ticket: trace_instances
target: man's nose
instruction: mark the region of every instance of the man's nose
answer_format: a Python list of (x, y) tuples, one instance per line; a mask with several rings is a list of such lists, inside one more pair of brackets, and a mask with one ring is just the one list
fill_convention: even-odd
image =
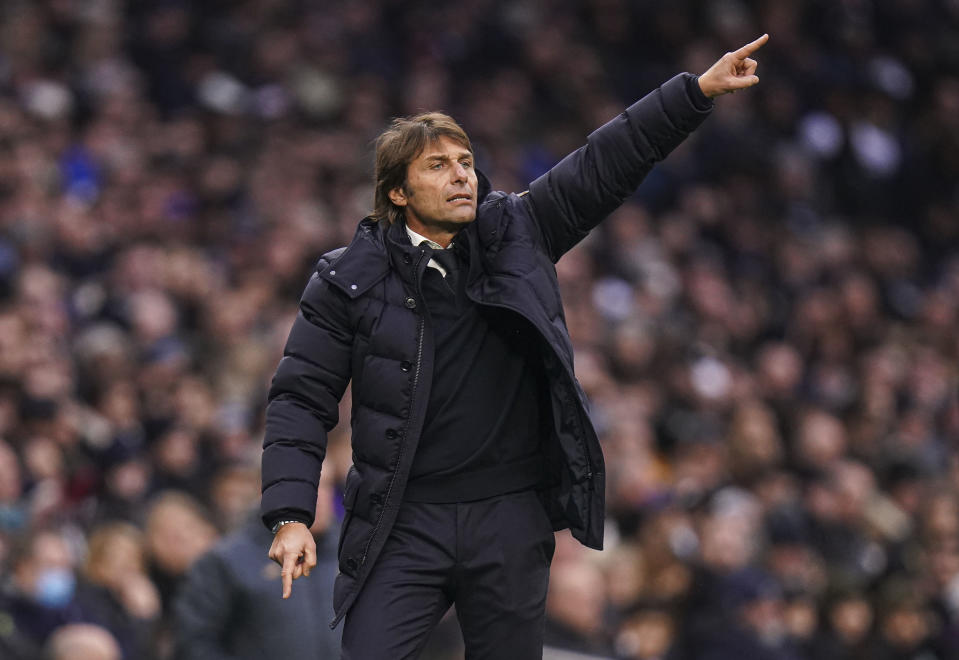
[(452, 172), (453, 179), (455, 182), (464, 181), (468, 180), (468, 173), (466, 168), (462, 164), (457, 162), (454, 165)]

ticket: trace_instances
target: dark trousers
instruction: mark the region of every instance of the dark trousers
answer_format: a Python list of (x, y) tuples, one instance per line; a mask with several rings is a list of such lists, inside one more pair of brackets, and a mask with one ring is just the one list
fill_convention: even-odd
[(467, 660), (529, 660), (542, 658), (543, 634), (549, 568), (556, 542), (547, 515), (534, 491), (523, 491), (469, 503), (439, 504), (404, 502), (394, 527), (360, 595), (345, 617), (342, 660), (397, 660), (417, 658), (435, 625), (454, 602), (465, 643)]

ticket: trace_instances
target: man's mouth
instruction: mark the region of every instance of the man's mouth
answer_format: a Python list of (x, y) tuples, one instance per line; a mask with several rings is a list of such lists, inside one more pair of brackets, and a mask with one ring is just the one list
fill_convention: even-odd
[(453, 202), (465, 200), (466, 201), (472, 201), (472, 195), (465, 193), (460, 193), (450, 197), (445, 201), (449, 202)]

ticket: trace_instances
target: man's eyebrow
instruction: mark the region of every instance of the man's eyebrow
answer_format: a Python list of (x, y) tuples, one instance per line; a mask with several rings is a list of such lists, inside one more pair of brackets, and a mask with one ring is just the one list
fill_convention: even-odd
[[(449, 156), (444, 154), (433, 154), (425, 157), (425, 160), (430, 161), (444, 161), (453, 159)], [(473, 153), (466, 151), (462, 151), (459, 155), (455, 157), (457, 160), (465, 158), (473, 159)]]

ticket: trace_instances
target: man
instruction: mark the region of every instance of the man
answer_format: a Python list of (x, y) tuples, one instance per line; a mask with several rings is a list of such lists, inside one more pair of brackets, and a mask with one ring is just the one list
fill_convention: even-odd
[(29, 533), (13, 546), (9, 560), (11, 569), (8, 583), (0, 585), (4, 598), (3, 608), (13, 615), (3, 624), (17, 634), (17, 638), (41, 648), (53, 631), (59, 627), (85, 620), (84, 612), (76, 601), (75, 594), (76, 583), (75, 558), (65, 535), (58, 529), (39, 529)]
[(537, 658), (542, 656), (544, 609), (555, 530), (566, 528), (587, 547), (602, 548), (605, 472), (600, 447), (587, 413), (585, 395), (574, 378), (572, 352), (553, 264), (633, 192), (646, 174), (709, 115), (713, 97), (757, 84), (753, 54), (769, 38), (765, 36), (725, 56), (701, 76), (678, 75), (589, 136), (588, 141), (519, 195), (494, 192), (475, 168), (469, 138), (453, 120), (437, 112), (395, 121), (376, 143), (375, 214), (361, 222), (351, 245), (324, 256), (306, 289), (270, 392), (263, 457), (262, 518), (276, 533), (269, 556), (283, 566), (283, 597), (289, 596), (293, 580), (309, 574), (316, 558), (308, 526), (328, 430), (337, 423), (337, 403), (352, 378), (352, 440), (354, 463), (345, 480), (346, 513), (339, 544), (333, 627), (345, 616), (343, 658), (365, 660), (415, 658), (438, 619), (455, 602), (469, 658)]

